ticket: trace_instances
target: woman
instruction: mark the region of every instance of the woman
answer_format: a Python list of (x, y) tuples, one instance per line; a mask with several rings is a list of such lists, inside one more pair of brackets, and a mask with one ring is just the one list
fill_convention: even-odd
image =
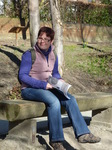
[(61, 110), (61, 105), (64, 106), (71, 121), (74, 131), (76, 137), (78, 141), (78, 142), (85, 143), (95, 143), (100, 141), (100, 138), (93, 135), (89, 130), (86, 124), (84, 119), (81, 114), (78, 107), (75, 97), (68, 93), (68, 95), (70, 99), (68, 99), (61, 93), (57, 90), (53, 88), (51, 84), (48, 83), (48, 79), (50, 75), (60, 80), (63, 80), (60, 75), (58, 69), (58, 57), (55, 55), (54, 50), (53, 42), (55, 33), (54, 32), (51, 28), (47, 27), (41, 27), (39, 31), (36, 45), (34, 47), (36, 55), (36, 59), (33, 65), (32, 66), (31, 52), (27, 51), (23, 54), (19, 73), (19, 78), (22, 83), (22, 88), (21, 92), (23, 99), (46, 103), (47, 108), (48, 112), (49, 135), (50, 144), (53, 148), (55, 150), (65, 150), (62, 143), (64, 140), (63, 129), (62, 124), (61, 113), (60, 108)]

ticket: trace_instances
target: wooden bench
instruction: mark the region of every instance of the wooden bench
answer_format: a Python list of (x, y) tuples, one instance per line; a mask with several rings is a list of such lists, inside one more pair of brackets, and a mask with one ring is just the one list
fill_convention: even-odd
[[(4, 100), (0, 101), (0, 119), (3, 120), (8, 120), (9, 122), (9, 132), (8, 136), (25, 137), (28, 139), (28, 142), (32, 143), (32, 135), (36, 136), (36, 118), (39, 117), (47, 116), (47, 112), (45, 104), (40, 102), (35, 102), (23, 100)], [(112, 94), (110, 93), (96, 92), (94, 93), (89, 93), (75, 94), (75, 97), (77, 101), (80, 111), (87, 111), (92, 110), (92, 123), (97, 123), (102, 124), (100, 123), (107, 125), (108, 127), (112, 127)], [(62, 114), (65, 114), (66, 112), (64, 108), (62, 108)]]

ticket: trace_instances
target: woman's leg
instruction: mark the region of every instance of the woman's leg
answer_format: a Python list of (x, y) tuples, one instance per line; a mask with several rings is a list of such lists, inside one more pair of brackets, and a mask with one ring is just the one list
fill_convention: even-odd
[(73, 127), (76, 137), (77, 138), (79, 142), (84, 143), (95, 143), (100, 142), (101, 138), (99, 137), (94, 136), (89, 130), (84, 119), (81, 114), (76, 101), (75, 97), (68, 93), (68, 96), (71, 98), (68, 100), (65, 99), (67, 98), (64, 98), (60, 97), (59, 99), (61, 98), (61, 103), (66, 109), (69, 117), (72, 123)]
[(90, 132), (84, 119), (80, 111), (76, 100), (75, 97), (68, 93), (68, 95), (70, 99), (68, 99), (62, 94), (57, 91), (56, 91), (54, 92), (53, 92), (58, 98), (60, 101), (62, 106), (64, 106), (71, 121), (73, 126), (74, 132), (76, 136), (76, 138), (77, 138), (82, 135), (85, 134), (91, 133)]
[(73, 127), (76, 137), (77, 138), (82, 135), (85, 134), (91, 133), (90, 132), (84, 119), (80, 111), (76, 100), (75, 97), (68, 93), (68, 95), (70, 98), (69, 100), (61, 101), (61, 104), (65, 107), (69, 117), (72, 123)]
[(64, 140), (63, 129), (62, 124), (60, 103), (58, 99), (52, 92), (48, 90), (38, 89), (31, 88), (27, 88), (23, 90), (22, 91), (22, 97), (27, 100), (29, 100), (41, 102), (45, 103), (47, 105), (48, 113), (49, 130), (50, 134), (49, 133), (50, 139), (50, 141), (54, 142), (55, 141), (62, 141)]

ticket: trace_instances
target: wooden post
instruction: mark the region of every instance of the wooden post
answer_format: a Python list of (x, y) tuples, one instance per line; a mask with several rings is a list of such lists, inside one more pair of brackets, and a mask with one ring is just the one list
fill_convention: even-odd
[(15, 41), (17, 47), (18, 45), (18, 39), (17, 34), (19, 33), (15, 33)]
[(7, 136), (8, 137), (12, 137), (24, 139), (27, 143), (35, 145), (33, 144), (35, 144), (36, 136), (36, 119), (28, 119), (24, 120), (11, 122), (9, 122), (9, 132)]

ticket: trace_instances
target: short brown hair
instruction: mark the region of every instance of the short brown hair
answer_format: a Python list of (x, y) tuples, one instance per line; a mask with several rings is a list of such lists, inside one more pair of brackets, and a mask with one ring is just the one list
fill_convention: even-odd
[(53, 29), (49, 27), (44, 27), (46, 26), (42, 27), (41, 27), (38, 33), (38, 38), (42, 32), (46, 33), (47, 36), (51, 38), (51, 42), (54, 38), (55, 33)]

